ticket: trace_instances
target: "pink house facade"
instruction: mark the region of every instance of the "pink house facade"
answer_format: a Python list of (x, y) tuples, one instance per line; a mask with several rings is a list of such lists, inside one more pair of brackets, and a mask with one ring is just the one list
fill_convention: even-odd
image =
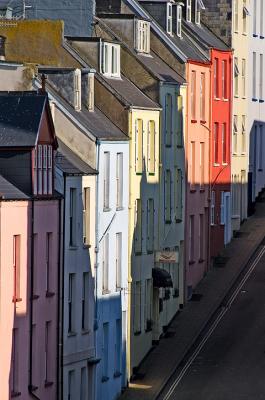
[[(58, 367), (58, 318), (59, 246), (59, 227), (60, 201), (53, 192), (54, 166), (53, 155), (57, 145), (50, 112), (46, 95), (33, 92), (0, 93), (0, 116), (1, 126), (5, 126), (2, 132), (0, 142), (0, 214), (0, 266), (0, 339), (1, 343), (0, 356), (0, 399), (5, 400), (17, 397), (23, 399), (57, 399), (58, 383), (57, 373)], [(11, 121), (6, 121), (6, 107), (13, 111)]]

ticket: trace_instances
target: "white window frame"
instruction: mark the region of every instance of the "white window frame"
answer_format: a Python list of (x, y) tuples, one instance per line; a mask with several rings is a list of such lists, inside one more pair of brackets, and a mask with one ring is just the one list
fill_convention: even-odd
[(104, 211), (108, 211), (110, 208), (110, 152), (104, 152), (104, 173), (103, 192), (103, 209)]
[(177, 5), (177, 16), (176, 20), (177, 24), (177, 36), (181, 38), (182, 36), (182, 7), (181, 5)]
[(117, 234), (116, 232), (116, 290), (120, 290), (122, 287), (122, 232), (118, 232)]
[(252, 59), (253, 63), (252, 68), (252, 97), (253, 99), (257, 99), (257, 89), (256, 85), (257, 81), (257, 56), (256, 52), (253, 52)]
[(81, 71), (80, 69), (76, 69), (74, 72), (74, 107), (76, 111), (81, 111)]
[(52, 194), (53, 190), (53, 149), (51, 145), (48, 145), (48, 194)]
[(102, 293), (108, 293), (109, 291), (109, 233), (106, 233), (103, 239), (102, 258)]
[(187, 1), (186, 10), (186, 20), (187, 22), (191, 22), (192, 8), (192, 0), (185, 0)]
[(142, 53), (149, 54), (150, 52), (150, 22), (142, 20), (136, 20), (135, 27), (135, 48), (137, 52)]
[(101, 73), (105, 76), (111, 78), (120, 78), (120, 45), (112, 43), (105, 42), (101, 42)]
[(154, 203), (154, 199), (151, 198), (147, 200), (147, 228), (146, 247), (147, 253), (152, 253), (154, 250), (154, 218), (155, 214)]
[(238, 97), (239, 95), (239, 77), (240, 73), (238, 63), (238, 59), (239, 58), (235, 57), (234, 62), (234, 91), (235, 97)]
[(245, 98), (246, 96), (246, 59), (242, 59), (242, 97)]
[(236, 154), (237, 152), (237, 143), (238, 127), (238, 115), (234, 115), (233, 120), (233, 153)]
[(116, 156), (116, 194), (117, 192), (116, 199), (116, 207), (117, 209), (121, 209), (123, 206), (123, 154), (122, 152), (118, 152)]
[(138, 334), (141, 333), (141, 305), (142, 301), (141, 296), (141, 290), (142, 282), (140, 281), (136, 281), (135, 280), (134, 285), (133, 300), (134, 298), (133, 307), (133, 330), (134, 334)]
[(167, 2), (167, 12), (166, 29), (168, 34), (172, 35), (173, 23), (173, 9), (172, 4), (171, 2)]
[(221, 191), (221, 195), (220, 210), (220, 225), (224, 225), (225, 223), (225, 212), (224, 214), (225, 208), (224, 210), (225, 206), (225, 192), (223, 191)]
[(135, 209), (134, 228), (134, 250), (135, 254), (140, 254), (142, 251), (142, 201), (140, 198), (135, 200)]
[(37, 151), (38, 157), (38, 181), (37, 185), (38, 189), (38, 194), (43, 194), (42, 182), (43, 176), (43, 170), (42, 149), (42, 145), (38, 145), (38, 153)]
[[(155, 174), (155, 170), (156, 158), (155, 156), (156, 152), (156, 127), (155, 122), (154, 120), (150, 120), (148, 123), (148, 169), (148, 173), (151, 174)], [(153, 126), (153, 129), (150, 128)]]
[(241, 140), (242, 146), (242, 154), (245, 154), (246, 152), (246, 115), (242, 115), (242, 142)]
[(205, 10), (205, 8), (204, 4), (202, 0), (195, 0), (195, 23), (198, 25), (200, 25), (200, 13), (201, 9)]
[(81, 321), (82, 327), (82, 331), (86, 332), (89, 331), (89, 294), (90, 290), (89, 286), (90, 282), (89, 276), (89, 272), (83, 272), (82, 283), (82, 323)]
[(259, 100), (263, 100), (263, 72), (264, 74), (263, 70), (264, 64), (263, 59), (263, 55), (261, 52), (260, 57), (260, 63), (259, 80)]
[(164, 217), (165, 223), (171, 223), (172, 221), (172, 202), (171, 197), (172, 199), (172, 173), (170, 169), (166, 169), (165, 173), (164, 182)]

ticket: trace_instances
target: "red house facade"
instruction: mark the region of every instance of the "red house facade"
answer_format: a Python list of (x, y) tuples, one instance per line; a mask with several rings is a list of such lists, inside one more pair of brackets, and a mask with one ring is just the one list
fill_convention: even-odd
[(232, 99), (232, 52), (215, 49), (211, 49), (211, 118), (210, 173), (210, 193), (211, 197), (210, 220), (209, 232), (210, 238), (210, 256), (213, 257), (217, 256), (225, 244), (229, 242), (231, 238), (231, 142), (231, 121)]

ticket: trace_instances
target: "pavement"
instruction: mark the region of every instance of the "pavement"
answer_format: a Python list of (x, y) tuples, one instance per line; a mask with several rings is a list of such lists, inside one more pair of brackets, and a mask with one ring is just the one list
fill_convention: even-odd
[(129, 384), (129, 386), (120, 397), (120, 400), (155, 400), (159, 395), (166, 384), (199, 336), (222, 303), (228, 293), (249, 261), (251, 257), (263, 240), (265, 236), (265, 196), (262, 196), (259, 202), (256, 203), (256, 213), (243, 223), (237, 238), (233, 238), (230, 244), (223, 250), (221, 255), (228, 258), (224, 268), (212, 268), (197, 287), (195, 292), (202, 295), (201, 300), (196, 302), (192, 301), (188, 302), (183, 309), (172, 321), (167, 330), (174, 333), (166, 338), (162, 338), (159, 343), (146, 357), (140, 366), (139, 371), (144, 377), (140, 380), (135, 381)]

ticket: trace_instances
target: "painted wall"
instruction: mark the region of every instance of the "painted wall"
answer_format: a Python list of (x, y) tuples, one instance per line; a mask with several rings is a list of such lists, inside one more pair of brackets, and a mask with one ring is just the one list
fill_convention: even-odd
[[(201, 64), (190, 61), (187, 65), (187, 80), (188, 84), (187, 95), (187, 108), (185, 140), (187, 181), (186, 186), (186, 208), (185, 231), (185, 261), (186, 279), (187, 295), (190, 296), (192, 291), (203, 277), (207, 270), (208, 239), (208, 235), (206, 227), (208, 226), (209, 206), (208, 200), (209, 196), (209, 142), (210, 120), (210, 102), (206, 100), (210, 98), (210, 66), (206, 64)], [(195, 98), (195, 120), (191, 110), (191, 77), (193, 70), (196, 74), (196, 85), (195, 92), (197, 97), (200, 92), (200, 79), (201, 73), (205, 74), (205, 121), (200, 121), (200, 103), (199, 98)], [(199, 226), (199, 221), (200, 215), (203, 215), (203, 226), (202, 251), (200, 251)], [(200, 187), (200, 160), (204, 173), (204, 186)], [(190, 218), (192, 215), (194, 219), (193, 232), (192, 237), (190, 237)], [(204, 143), (204, 157), (200, 157), (200, 143)], [(195, 150), (192, 158), (191, 142), (194, 142)], [(190, 258), (190, 246), (193, 246), (193, 256)], [(193, 173), (194, 170), (194, 178), (192, 177)]]
[[(103, 399), (110, 400), (116, 399), (119, 394), (126, 381), (126, 355), (125, 355), (127, 336), (126, 328), (127, 324), (128, 300), (128, 207), (129, 185), (129, 142), (111, 142), (101, 141), (98, 146), (98, 174), (96, 202), (97, 206), (96, 215), (96, 245), (95, 249), (96, 313), (95, 319), (96, 335), (96, 357), (100, 359), (96, 373), (96, 398), (99, 400)], [(116, 163), (117, 153), (123, 153), (123, 200), (121, 208), (116, 208), (116, 200), (117, 196), (116, 183)], [(110, 167), (109, 208), (104, 210), (104, 152), (110, 152)], [(122, 233), (121, 282), (121, 288), (116, 287), (116, 233)], [(107, 234), (109, 238), (108, 263), (108, 289), (104, 291), (103, 284), (103, 278), (104, 244), (107, 239)], [(115, 360), (120, 350), (120, 371), (117, 371)], [(116, 324), (119, 320), (121, 330), (119, 343), (118, 344)], [(107, 328), (107, 334), (104, 340), (103, 325)]]

